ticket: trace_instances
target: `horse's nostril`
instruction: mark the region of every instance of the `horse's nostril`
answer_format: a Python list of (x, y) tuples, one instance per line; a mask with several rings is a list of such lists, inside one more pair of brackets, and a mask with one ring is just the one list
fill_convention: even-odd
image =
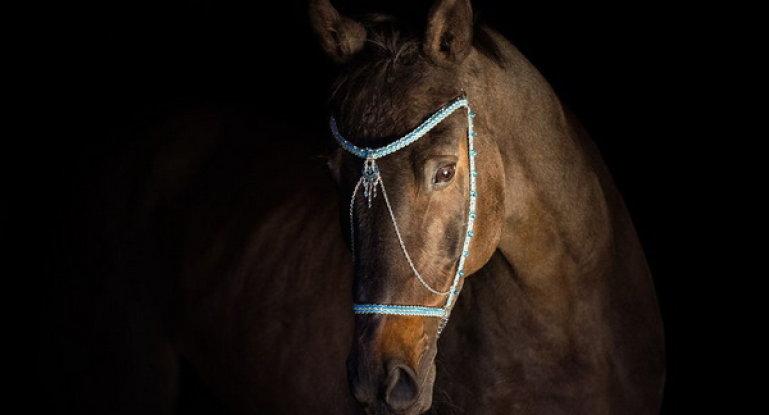
[(406, 409), (413, 405), (416, 402), (419, 395), (419, 386), (414, 372), (407, 365), (397, 364), (390, 372), (387, 381), (387, 387), (385, 397), (386, 402), (391, 409), (398, 411)]

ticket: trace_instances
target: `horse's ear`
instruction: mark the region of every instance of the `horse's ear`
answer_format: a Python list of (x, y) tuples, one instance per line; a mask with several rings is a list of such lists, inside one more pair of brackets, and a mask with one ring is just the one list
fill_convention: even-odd
[(322, 48), (337, 62), (343, 62), (362, 49), (366, 38), (366, 30), (360, 23), (339, 14), (339, 12), (331, 5), (330, 0), (311, 0), (309, 7), (310, 20), (313, 28), (319, 37)]
[(428, 15), (427, 27), (423, 47), (425, 54), (434, 62), (438, 64), (460, 63), (469, 53), (472, 47), (473, 25), (473, 15), (470, 0), (437, 0), (432, 7)]

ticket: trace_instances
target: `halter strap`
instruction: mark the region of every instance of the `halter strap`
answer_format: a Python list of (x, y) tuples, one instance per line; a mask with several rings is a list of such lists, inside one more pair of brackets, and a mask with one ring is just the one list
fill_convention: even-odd
[[(351, 249), (354, 257), (355, 253), (353, 218), (354, 214), (355, 198), (360, 187), (364, 187), (364, 195), (370, 208), (377, 191), (377, 187), (381, 187), (382, 193), (402, 250), (417, 279), (426, 289), (435, 294), (447, 296), (443, 307), (433, 307), (412, 305), (362, 304), (353, 304), (354, 314), (378, 314), (408, 316), (437, 317), (442, 318), (437, 331), (439, 335), (447, 321), (456, 299), (460, 292), (458, 288), (461, 279), (464, 275), (464, 265), (469, 253), (470, 240), (474, 235), (473, 229), (476, 218), (477, 176), (475, 158), (477, 153), (474, 147), (475, 133), (473, 127), (473, 119), (476, 115), (470, 108), (468, 101), (464, 96), (454, 100), (437, 111), (416, 128), (404, 136), (382, 147), (376, 148), (361, 148), (346, 140), (340, 133), (335, 119), (331, 116), (330, 125), (333, 136), (343, 149), (364, 160), (363, 172), (352, 193), (350, 204)], [(418, 272), (409, 255), (402, 237), (375, 160), (391, 154), (415, 142), (458, 109), (463, 107), (467, 109), (468, 135), (469, 184), (470, 182), (467, 222), (462, 250), (451, 286), (448, 291), (438, 291), (431, 287)]]
[(416, 128), (404, 136), (384, 146), (375, 149), (359, 147), (345, 139), (338, 130), (337, 122), (333, 116), (330, 119), (330, 126), (332, 134), (341, 147), (352, 154), (364, 159), (378, 159), (393, 153), (407, 146), (420, 139), (436, 125), (446, 118), (459, 108), (463, 107), (470, 108), (466, 98), (459, 97), (436, 112)]
[(354, 304), (353, 309), (356, 314), (383, 314), (409, 316), (420, 316), (441, 317), (446, 317), (446, 311), (441, 307), (412, 306), (404, 305), (392, 305), (370, 304)]

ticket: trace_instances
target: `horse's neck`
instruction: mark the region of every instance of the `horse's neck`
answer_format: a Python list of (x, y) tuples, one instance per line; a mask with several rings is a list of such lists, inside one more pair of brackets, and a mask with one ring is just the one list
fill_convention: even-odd
[[(504, 168), (505, 215), (498, 250), (483, 268), (468, 279), (439, 349), (445, 360), (451, 361), (471, 349), (496, 360), (456, 369), (464, 377), (504, 366), (511, 370), (492, 373), (516, 374), (521, 377), (504, 381), (547, 395), (557, 395), (570, 388), (557, 388), (545, 393), (548, 385), (580, 384), (586, 397), (610, 396), (616, 407), (657, 409), (661, 380), (664, 372), (661, 325), (649, 272), (630, 218), (596, 149), (575, 121), (570, 118), (545, 80), (510, 44), (496, 37), (508, 63), (505, 68), (489, 70), (489, 78), (474, 83), (478, 90), (469, 92), (488, 110), (479, 115), (479, 138), (490, 137), (496, 142), (481, 151), (498, 149)], [(600, 401), (580, 412), (600, 414), (607, 398)], [(515, 399), (538, 395), (525, 393)]]
[(612, 234), (610, 214), (600, 181), (574, 142), (563, 143), (560, 149), (547, 148), (540, 152), (532, 151), (531, 143), (513, 141), (502, 151), (506, 167), (506, 205), (509, 203), (499, 247), (535, 300), (542, 300), (542, 306), (556, 318), (566, 318), (571, 312), (572, 301), (579, 285), (588, 284), (606, 270), (611, 252)]
[[(504, 375), (506, 384), (521, 386), (507, 388), (503, 393), (510, 402), (534, 401), (527, 403), (535, 413), (554, 411), (549, 404), (563, 398), (574, 413), (609, 413), (609, 407), (638, 408), (639, 413), (652, 413), (658, 408), (661, 380), (664, 375), (661, 324), (648, 269), (631, 221), (598, 154), (580, 130), (561, 115), (538, 132), (551, 135), (537, 139), (534, 128), (513, 130), (508, 147), (501, 150), (506, 166), (506, 218), (498, 250), (478, 273), (470, 277), (453, 313), (453, 328), (447, 328), (442, 353), (446, 361), (452, 361), (472, 349), (488, 361), (453, 368), (464, 377), (477, 376), (475, 395), (487, 394), (493, 380), (479, 374), (492, 368)], [(547, 151), (533, 151), (539, 143)], [(472, 395), (467, 402), (478, 400)], [(567, 389), (572, 395), (562, 395)]]
[[(442, 397), (451, 397), (452, 406), (476, 413), (496, 413), (501, 406), (527, 408), (526, 413), (544, 413), (563, 412), (563, 405), (575, 413), (600, 413), (596, 411), (575, 410), (583, 405), (593, 405), (584, 398), (602, 395), (591, 390), (597, 383), (584, 381), (584, 377), (595, 373), (595, 350), (589, 345), (581, 345), (568, 340), (571, 336), (567, 329), (551, 322), (549, 317), (541, 312), (539, 305), (531, 299), (528, 289), (517, 276), (514, 268), (498, 250), (483, 268), (468, 279), (441, 339), (438, 350), (438, 378), (436, 382), (436, 412), (444, 412)], [(575, 372), (575, 368), (588, 368), (583, 372)]]
[(490, 125), (494, 125), (494, 136), (504, 164), (505, 182), (505, 219), (499, 249), (512, 266), (526, 296), (551, 323), (565, 327), (574, 321), (575, 314), (596, 312), (580, 307), (598, 302), (596, 288), (612, 265), (612, 220), (602, 182), (597, 172), (600, 159), (592, 156), (587, 149), (587, 142), (567, 116), (558, 99), (542, 76), (513, 48), (505, 51), (512, 63), (504, 75), (509, 79), (499, 83), (508, 90), (492, 97), (498, 101), (486, 104), (504, 110), (492, 112)]

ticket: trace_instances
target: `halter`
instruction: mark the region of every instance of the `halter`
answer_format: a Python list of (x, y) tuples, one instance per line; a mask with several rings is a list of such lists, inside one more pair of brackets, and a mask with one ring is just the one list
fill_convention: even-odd
[[(330, 125), (333, 136), (343, 149), (364, 160), (362, 175), (353, 189), (350, 204), (351, 251), (355, 256), (354, 229), (354, 213), (355, 199), (360, 187), (363, 186), (363, 195), (369, 208), (377, 194), (377, 187), (381, 187), (381, 191), (403, 253), (418, 282), (433, 294), (447, 297), (443, 307), (434, 307), (411, 305), (353, 304), (354, 314), (376, 314), (433, 317), (441, 318), (438, 331), (439, 335), (447, 321), (452, 308), (460, 291), (459, 286), (460, 279), (464, 276), (464, 264), (469, 255), (469, 246), (476, 218), (476, 203), (477, 193), (475, 159), (477, 153), (474, 147), (475, 133), (473, 129), (473, 119), (476, 115), (470, 108), (468, 101), (464, 96), (454, 100), (437, 111), (416, 128), (404, 136), (384, 146), (375, 149), (358, 147), (347, 140), (340, 133), (335, 119), (331, 116)], [(425, 135), (433, 128), (458, 109), (467, 108), (469, 177), (470, 186), (467, 222), (462, 250), (451, 286), (448, 291), (439, 291), (430, 286), (417, 270), (407, 250), (402, 237), (379, 170), (376, 160), (394, 153), (415, 142)]]

